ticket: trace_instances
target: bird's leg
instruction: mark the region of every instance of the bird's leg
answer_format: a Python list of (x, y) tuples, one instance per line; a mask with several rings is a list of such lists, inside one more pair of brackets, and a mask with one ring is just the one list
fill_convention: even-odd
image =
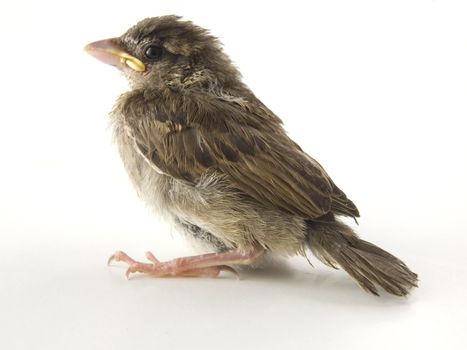
[(151, 252), (147, 252), (146, 256), (150, 263), (145, 263), (136, 261), (120, 250), (110, 257), (108, 261), (109, 265), (113, 261), (121, 261), (127, 263), (129, 266), (126, 272), (127, 278), (132, 273), (139, 272), (158, 277), (186, 276), (201, 277), (217, 277), (222, 270), (230, 271), (237, 274), (235, 270), (227, 265), (248, 265), (265, 252), (263, 249), (254, 249), (247, 251), (237, 249), (220, 253), (213, 253), (179, 258), (164, 262), (159, 262)]

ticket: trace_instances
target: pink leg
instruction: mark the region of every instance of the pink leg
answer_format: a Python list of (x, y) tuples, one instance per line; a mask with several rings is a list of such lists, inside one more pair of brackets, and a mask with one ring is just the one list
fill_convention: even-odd
[(126, 273), (127, 279), (131, 273), (139, 272), (159, 277), (182, 276), (205, 277), (217, 277), (222, 270), (230, 271), (237, 274), (235, 270), (227, 265), (240, 264), (245, 265), (249, 264), (265, 252), (261, 249), (254, 249), (246, 252), (238, 249), (220, 253), (215, 253), (179, 258), (164, 262), (159, 262), (151, 252), (146, 252), (146, 257), (152, 263), (144, 263), (136, 261), (120, 250), (110, 257), (108, 261), (109, 265), (113, 261), (123, 261), (129, 265)]

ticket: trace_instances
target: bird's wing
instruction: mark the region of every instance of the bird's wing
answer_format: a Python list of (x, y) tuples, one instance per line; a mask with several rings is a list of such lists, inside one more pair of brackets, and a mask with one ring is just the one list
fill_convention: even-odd
[[(345, 209), (339, 211), (345, 215), (359, 216), (355, 207), (335, 185), (320, 165), (300, 149), (284, 132), (279, 119), (273, 115), (267, 116), (268, 109), (258, 108), (224, 101), (209, 104), (205, 101), (199, 108), (182, 108), (175, 114), (161, 106), (153, 106), (151, 111), (142, 112), (140, 117), (127, 118), (129, 131), (139, 152), (159, 171), (179, 179), (195, 184), (208, 169), (213, 169), (226, 176), (231, 185), (267, 206), (281, 209), (293, 214), (312, 219), (320, 217), (334, 209), (333, 198)], [(179, 113), (186, 113), (183, 117)]]

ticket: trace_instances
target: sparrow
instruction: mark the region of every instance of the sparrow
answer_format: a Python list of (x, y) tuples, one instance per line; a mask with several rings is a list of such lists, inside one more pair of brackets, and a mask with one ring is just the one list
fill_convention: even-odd
[(344, 269), (366, 292), (379, 295), (379, 287), (396, 296), (406, 296), (419, 279), (401, 260), (373, 244), (359, 238), (352, 228), (341, 221), (340, 217), (358, 218), (358, 208), (333, 181), (321, 165), (304, 151), (285, 132), (281, 119), (262, 103), (242, 81), (241, 74), (224, 52), (220, 41), (207, 30), (176, 15), (145, 18), (119, 37), (94, 42), (84, 47), (87, 52), (103, 62), (117, 67), (128, 80), (130, 89), (119, 97), (110, 115), (114, 137), (125, 168), (140, 198), (156, 213), (161, 215), (186, 236), (209, 247), (211, 253), (185, 257), (163, 262), (158, 260), (151, 252), (145, 253), (149, 262), (138, 262), (120, 250), (108, 259), (128, 264), (127, 276), (136, 272), (159, 277), (178, 276), (216, 277), (224, 270), (235, 272), (237, 266), (254, 266), (267, 255), (280, 256), (306, 255), (309, 250), (327, 266)]

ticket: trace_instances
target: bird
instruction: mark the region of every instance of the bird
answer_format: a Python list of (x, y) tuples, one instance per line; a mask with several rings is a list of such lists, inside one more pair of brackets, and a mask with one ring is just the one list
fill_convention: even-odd
[(183, 235), (208, 248), (209, 253), (160, 261), (150, 252), (146, 253), (147, 262), (136, 261), (121, 250), (110, 256), (109, 262), (119, 261), (129, 265), (125, 275), (137, 273), (158, 277), (184, 276), (199, 277), (218, 277), (223, 270), (238, 273), (237, 267), (257, 265), (268, 256), (288, 257), (299, 255), (306, 258), (310, 251), (327, 266), (344, 270), (367, 292), (379, 296), (380, 289), (397, 296), (406, 296), (418, 283), (418, 277), (403, 261), (375, 245), (360, 238), (352, 227), (344, 222), (345, 216), (356, 220), (360, 215), (357, 207), (333, 181), (323, 167), (287, 135), (281, 119), (259, 100), (243, 81), (240, 72), (225, 52), (219, 39), (208, 30), (174, 14), (143, 19), (118, 37), (93, 42), (85, 46), (85, 51), (102, 62), (115, 66), (128, 81), (129, 89), (118, 98), (109, 116), (114, 139), (128, 175), (140, 198), (152, 211), (165, 219)]

